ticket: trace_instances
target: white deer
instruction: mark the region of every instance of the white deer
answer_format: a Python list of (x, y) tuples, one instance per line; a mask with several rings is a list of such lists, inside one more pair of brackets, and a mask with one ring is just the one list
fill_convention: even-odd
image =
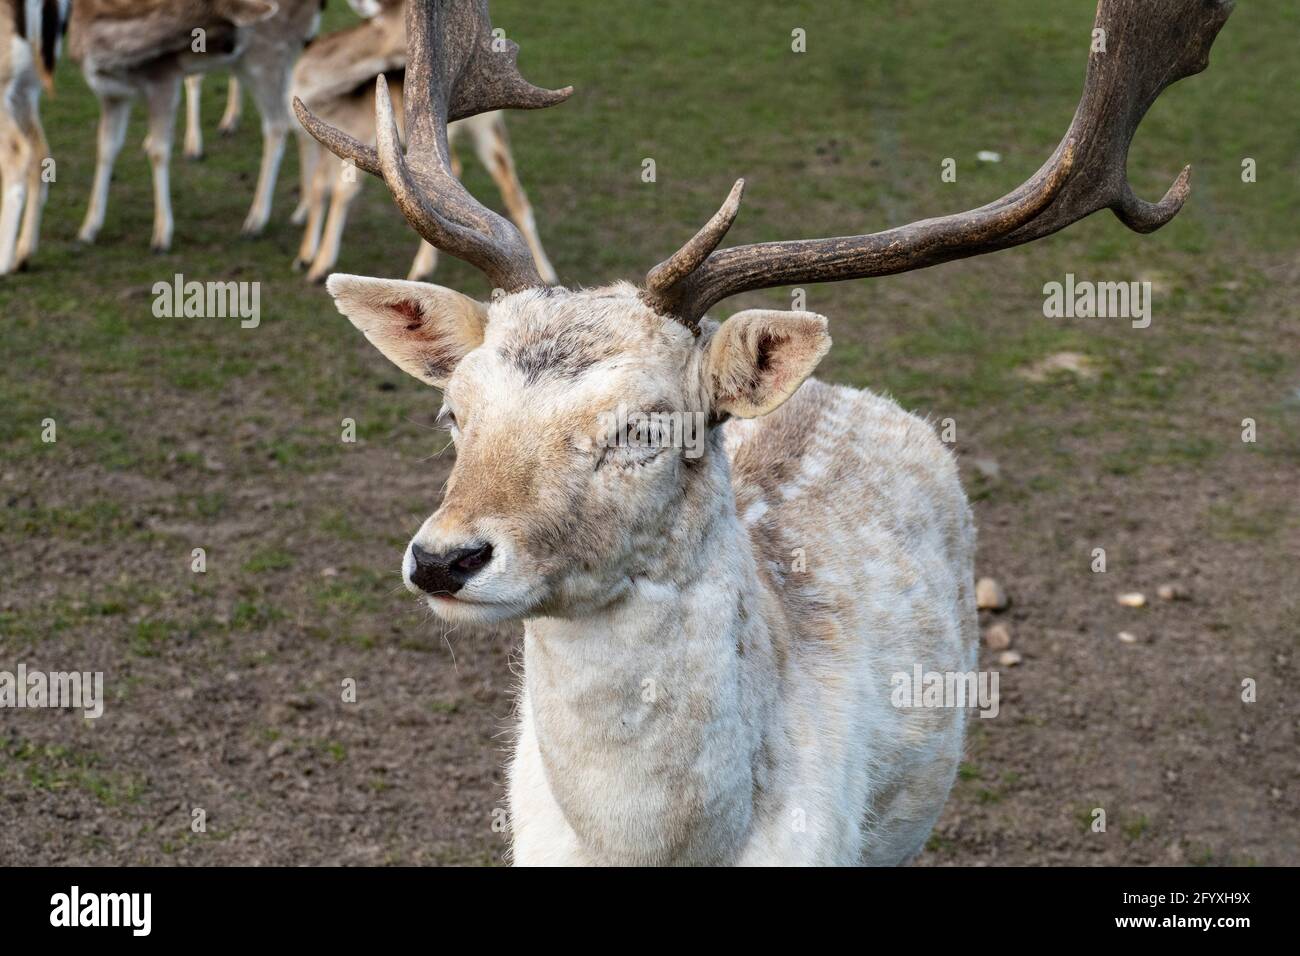
[[(1107, 206), (1139, 232), (1157, 228), (1176, 214), (1188, 192), (1186, 171), (1160, 204), (1138, 200), (1123, 177), (1128, 145), (1147, 108), (1170, 82), (1200, 70), (1231, 5), (1197, 0), (1101, 0), (1096, 18), (1111, 53), (1092, 53), (1080, 108), (1055, 154), (1022, 186), (990, 205), (873, 234), (717, 248), (739, 208), (741, 183), (709, 223), (643, 283), (575, 291), (544, 284), (520, 234), (465, 193), (449, 166), (446, 122), (492, 108), (549, 106), (569, 95), (531, 87), (514, 68), (515, 48), (494, 52), (485, 0), (411, 0), (404, 152), (383, 79), (377, 83), (377, 148), (328, 127), (296, 102), (299, 119), (331, 149), (384, 178), (409, 221), (428, 241), (482, 269), (498, 293), (489, 304), (425, 283), (334, 275), (327, 284), (340, 310), (397, 366), (441, 390), (457, 456), (441, 505), (413, 536), (402, 565), (407, 586), (449, 623), (524, 620), (524, 671), (508, 796), (515, 863), (898, 864), (918, 853), (946, 801), (962, 751), (963, 710), (894, 705), (895, 674), (970, 671), (976, 656), (972, 520), (953, 459), (926, 424), (885, 398), (807, 379), (831, 344), (823, 316), (748, 309), (717, 323), (703, 317), (710, 306), (748, 289), (892, 274), (1029, 242)], [(701, 423), (703, 443), (676, 441), (686, 421)]]
[[(400, 121), (406, 51), (404, 0), (372, 0), (369, 8), (352, 5), (368, 18), (361, 24), (321, 37), (304, 54), (293, 71), (293, 93), (316, 115), (360, 141), (375, 141), (374, 81), (383, 72)], [(321, 283), (336, 264), (349, 208), (362, 186), (355, 170), (300, 130), (300, 171), (303, 195), (293, 221), (305, 225), (294, 268), (307, 268), (307, 280)], [(557, 277), (538, 236), (533, 210), (518, 176), (502, 112), (493, 111), (466, 118), (448, 126), (449, 145), (453, 150), (459, 137), (467, 138), (479, 160), (495, 181), (510, 215), (527, 242), (543, 280), (553, 284)], [(407, 277), (411, 279), (427, 278), (435, 270), (437, 254), (434, 245), (422, 240)], [(460, 164), (453, 151), (451, 159), (454, 173), (460, 176)]]
[(24, 268), (37, 249), (41, 218), (50, 179), (46, 174), (49, 149), (40, 118), (39, 105), (42, 85), (51, 90), (69, 0), (0, 0), (0, 197), (0, 276)]
[(113, 166), (124, 141), (132, 100), (142, 94), (148, 106), (149, 130), (144, 144), (152, 168), (155, 216), (150, 246), (158, 252), (170, 248), (174, 226), (170, 195), (169, 164), (182, 77), (232, 67), (251, 89), (262, 117), (263, 151), (255, 195), (242, 229), (246, 235), (261, 232), (269, 217), (274, 189), (289, 127), (288, 84), (294, 62), (319, 21), (320, 0), (77, 0), (73, 7), (69, 32), (70, 51), (100, 102), (98, 152), (91, 198), (78, 238), (93, 243), (103, 225)]

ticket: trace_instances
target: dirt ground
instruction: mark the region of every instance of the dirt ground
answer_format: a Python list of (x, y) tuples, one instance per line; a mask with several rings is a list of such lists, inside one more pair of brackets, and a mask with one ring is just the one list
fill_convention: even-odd
[[(28, 667), (105, 670), (111, 685), (105, 717), (93, 722), (67, 712), (3, 712), (4, 781), (0, 858), (4, 863), (489, 863), (501, 861), (505, 838), (494, 827), (511, 714), (518, 635), (446, 632), (401, 592), (395, 570), (409, 508), (441, 486), (446, 456), (421, 464), (413, 454), (360, 454), (311, 478), (313, 498), (347, 503), (351, 525), (393, 532), (385, 539), (358, 532), (344, 547), (299, 515), (301, 475), (264, 468), (265, 451), (239, 436), (238, 415), (212, 421), (203, 402), (146, 396), (130, 427), (149, 429), (161, 405), (170, 405), (169, 429), (210, 433), (209, 446), (227, 450), (149, 480), (68, 458), (8, 467), (1, 477), (7, 514), (79, 513), (87, 501), (113, 502), (112, 534), (72, 540), (58, 533), (5, 542), (5, 615), (55, 624), (25, 646)], [(1104, 446), (1079, 449), (1080, 482), (1030, 493), (1036, 462), (981, 438), (983, 421), (963, 423), (976, 436), (960, 457), (980, 529), (978, 570), (1003, 582), (1012, 605), (995, 618), (1009, 624), (1021, 664), (1001, 670), (1002, 712), (994, 720), (973, 719), (966, 764), (921, 864), (1275, 864), (1297, 862), (1295, 654), (1300, 605), (1295, 469), (1289, 460), (1271, 468), (1243, 450), (1202, 465), (1151, 468), (1139, 483), (1104, 469)], [(323, 633), (338, 620), (318, 595), (370, 579), (383, 568), (375, 629), (341, 641)], [(185, 603), (185, 617), (206, 627), (153, 628), (151, 613), (104, 594), (145, 579)], [(292, 558), (258, 570), (256, 589), (222, 580), (223, 556), (264, 538), (269, 525)], [(1200, 406), (1183, 406), (1179, 414), (1235, 428), (1223, 389), (1207, 388)], [(171, 501), (223, 495), (220, 514), (200, 524)], [(1239, 379), (1232, 406), (1253, 407), (1277, 398)], [(212, 564), (205, 576), (191, 575), (188, 541), (202, 541)], [(1119, 606), (1115, 595), (1136, 589), (1150, 598), (1143, 610)], [(358, 703), (342, 704), (339, 687), (348, 676), (358, 681)], [(58, 605), (81, 626), (60, 627), (41, 609)], [(1155, 590), (1172, 582), (1187, 598), (1162, 602)], [(1258, 702), (1239, 700), (1246, 676), (1258, 682)], [(206, 810), (207, 833), (189, 832), (195, 807)], [(1068, 443), (1063, 420), (1033, 421)], [(1107, 572), (1089, 568), (1096, 545), (1107, 550)], [(1106, 809), (1107, 832), (1091, 832), (1092, 810)], [(997, 669), (996, 652), (985, 650), (981, 666)]]
[[(31, 273), (0, 284), (0, 404), (0, 668), (104, 671), (108, 700), (98, 721), (65, 711), (0, 710), (0, 864), (495, 864), (503, 861), (503, 774), (518, 668), (519, 634), (445, 629), (403, 590), (397, 568), (406, 539), (433, 509), (451, 463), (431, 392), (391, 368), (288, 265), (298, 234), (285, 222), (294, 180), (290, 159), (270, 233), (256, 242), (233, 242), (257, 162), (255, 121), (198, 167), (177, 166), (178, 247), (166, 257), (146, 257), (148, 181), (141, 160), (123, 156), (102, 244), (89, 251), (70, 243), (89, 183), (93, 102), (66, 64), (47, 116), (56, 155), (67, 157), (50, 202), (46, 246)], [(1187, 159), (1199, 164), (1193, 202), (1165, 232), (1137, 238), (1104, 213), (1049, 242), (909, 276), (811, 291), (809, 307), (830, 316), (836, 344), (820, 376), (893, 393), (907, 408), (957, 425), (955, 448), (980, 529), (977, 570), (1005, 586), (1011, 606), (981, 621), (1008, 625), (1017, 664), (984, 647), (980, 666), (1001, 672), (1001, 714), (972, 724), (957, 786), (918, 865), (1167, 864), (1300, 864), (1300, 674), (1300, 242), (1294, 230), (1300, 118), (1277, 91), (1285, 44), (1242, 9), (1216, 48), (1211, 74), (1189, 81), (1151, 121), (1132, 161), (1143, 195), (1159, 195), (1165, 173)], [(758, 2), (747, 22), (680, 20), (689, 5), (675, 0), (635, 25), (497, 2), (523, 35), (564, 37), (569, 46), (530, 52), (529, 72), (594, 92), (554, 118), (512, 118), (512, 134), (552, 258), (573, 283), (637, 275), (696, 228), (740, 168), (761, 171), (735, 241), (775, 238), (792, 221), (802, 236), (976, 205), (1014, 186), (1053, 146), (1078, 92), (1078, 56), (1058, 78), (1071, 33), (1088, 26), (1091, 11), (1053, 13), (1040, 28), (1024, 27), (1031, 4), (943, 21), (949, 45), (931, 43), (938, 6), (897, 8), (860, 42), (883, 52), (862, 94), (855, 73), (868, 58), (853, 38), (806, 66), (815, 89), (834, 89), (823, 111), (786, 125), (783, 103), (808, 99), (780, 50), (735, 72), (726, 38), (736, 31), (790, 33), (784, 4)], [(1075, 270), (1102, 278), (1154, 280), (1159, 311), (1151, 330), (1053, 324), (1042, 318), (1042, 282)], [(194, 277), (263, 281), (263, 325), (153, 318), (150, 285), (181, 270)], [(415, 243), (374, 183), (357, 206), (343, 269), (374, 274), (403, 273)], [(640, 98), (638, 67), (688, 81), (698, 63), (718, 65), (709, 80), (736, 98), (765, 76), (772, 85), (723, 116)], [(880, 81), (901, 72), (891, 48), (947, 61), (950, 48), (1034, 51), (997, 58), (967, 84), (940, 83), (919, 69), (900, 90)], [(995, 144), (1008, 154), (1002, 168), (966, 166), (952, 191), (938, 182), (939, 158)], [(922, 105), (965, 100), (973, 86), (997, 91), (996, 102), (938, 129)], [(849, 5), (796, 5), (821, 51)], [(647, 150), (660, 158), (664, 190), (643, 200), (635, 175)], [(1241, 192), (1240, 155), (1254, 151), (1276, 185)], [(605, 126), (610, 109), (633, 102), (651, 133)], [(437, 281), (478, 293), (482, 281), (458, 263), (444, 262)], [(741, 297), (724, 308), (789, 305), (784, 291)], [(1254, 143), (1250, 111), (1276, 117), (1275, 137)], [(1077, 352), (1085, 363), (1037, 377), (1035, 368)], [(206, 92), (210, 129), (225, 91), (217, 81)], [(596, 59), (582, 37), (599, 28), (607, 40)], [(357, 421), (357, 443), (339, 441), (343, 417)], [(629, 79), (606, 75), (610, 55), (628, 64)], [(685, 167), (703, 171), (688, 189), (671, 177)], [(40, 441), (44, 418), (58, 422), (58, 442)], [(575, 172), (571, 143), (595, 144)], [(1147, 606), (1122, 607), (1116, 595), (1137, 591)], [(1257, 421), (1258, 442), (1241, 441), (1246, 417)], [(1093, 572), (1094, 548), (1106, 549), (1106, 572)], [(204, 548), (206, 572), (193, 573), (193, 549)], [(356, 703), (341, 700), (345, 680), (356, 680)]]

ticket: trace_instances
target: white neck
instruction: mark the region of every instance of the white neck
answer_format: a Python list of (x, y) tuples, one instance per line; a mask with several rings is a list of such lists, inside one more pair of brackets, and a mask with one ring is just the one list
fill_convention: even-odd
[(715, 495), (695, 541), (687, 549), (690, 567), (672, 576), (682, 584), (637, 577), (615, 603), (580, 618), (538, 618), (525, 623), (525, 692), (549, 786), (564, 815), (584, 844), (603, 859), (624, 863), (720, 863), (734, 861), (753, 824), (757, 762), (772, 718), (775, 684), (767, 620), (773, 601), (759, 582), (747, 534), (737, 519), (723, 463), (725, 495)]

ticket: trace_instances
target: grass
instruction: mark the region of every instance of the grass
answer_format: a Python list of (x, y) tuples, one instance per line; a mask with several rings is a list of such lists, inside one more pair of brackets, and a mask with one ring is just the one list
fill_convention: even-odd
[(105, 806), (116, 807), (139, 801), (145, 788), (144, 780), (136, 776), (104, 769), (99, 758), (94, 754), (63, 745), (42, 745), (23, 740), (10, 740), (5, 745), (3, 753), (31, 789), (56, 792), (72, 789), (85, 791)]
[[(865, 229), (979, 204), (1013, 187), (1049, 153), (1077, 97), (1089, 8), (1045, 9), (1037, 0), (1011, 0), (969, 17), (955, 17), (933, 5), (755, 2), (742, 17), (701, 17), (694, 1), (553, 10), (499, 0), (494, 17), (524, 45), (524, 67), (538, 82), (575, 84), (574, 100), (544, 115), (511, 116), (515, 150), (551, 252), (570, 284), (637, 276), (702, 221), (737, 174), (751, 178), (747, 204), (732, 234), (736, 242)], [(161, 423), (124, 422), (123, 405), (161, 393), (187, 408), (236, 409), (249, 394), (289, 414), (268, 414), (261, 401), (244, 422), (257, 428), (237, 462), (242, 472), (320, 473), (357, 449), (338, 440), (341, 419), (356, 419), (360, 444), (424, 441), (413, 425), (432, 417), (422, 394), (370, 355), (317, 289), (305, 288), (287, 268), (297, 231), (285, 221), (296, 176), (289, 156), (268, 235), (252, 241), (234, 238), (260, 148), (255, 123), (247, 120), (233, 142), (209, 135), (204, 163), (176, 162), (177, 241), (172, 252), (154, 258), (143, 247), (150, 215), (147, 168), (137, 150), (123, 150), (102, 240), (89, 250), (70, 243), (88, 189), (95, 108), (72, 64), (65, 63), (45, 112), (58, 167), (35, 273), (0, 284), (0, 304), (14, 374), (0, 383), (2, 447), (16, 461), (59, 452), (39, 443), (39, 420), (54, 417), (65, 442), (105, 469), (160, 476), (203, 467), (204, 457)], [(1086, 429), (1130, 432), (1133, 449), (1109, 467), (1127, 475), (1181, 453), (1154, 434), (1155, 411), (1175, 406), (1205, 369), (1191, 358), (1156, 376), (1177, 334), (1190, 355), (1222, 331), (1216, 319), (1241, 309), (1265, 283), (1257, 267), (1268, 237), (1291, 225), (1291, 192), (1268, 186), (1294, 168), (1300, 145), (1295, 107), (1261, 140), (1245, 104), (1261, 101), (1278, 77), (1269, 69), (1235, 69), (1245, 56), (1258, 64), (1300, 16), (1280, 1), (1237, 13), (1216, 47), (1214, 70), (1165, 93), (1134, 144), (1131, 170), (1141, 193), (1157, 192), (1178, 162), (1197, 164), (1196, 197), (1172, 229), (1141, 239), (1102, 215), (1052, 239), (981, 264), (811, 291), (809, 307), (830, 313), (838, 345), (825, 368), (832, 378), (889, 391), (909, 406), (960, 413), (992, 406), (1082, 410)], [(1136, 272), (1174, 277), (1152, 330), (1042, 320), (1040, 285), (1081, 264), (1111, 278)], [(159, 319), (152, 316), (150, 287), (177, 272), (195, 278), (261, 281), (265, 322), (246, 331), (234, 320)], [(340, 268), (378, 275), (401, 272), (413, 243), (380, 185), (371, 182), (357, 208)], [(1068, 349), (1093, 354), (1108, 371), (1097, 384), (1051, 382), (1028, 388), (1015, 371), (1047, 355)], [(1243, 372), (1283, 378), (1294, 363), (1250, 349), (1239, 356)], [(444, 256), (438, 280), (480, 294), (482, 278)], [(1240, 182), (1239, 155), (1252, 155), (1263, 170), (1259, 184)], [(951, 66), (952, 55), (979, 55), (980, 70), (964, 80)], [(206, 85), (209, 133), (225, 91), (221, 80)], [(68, 380), (99, 382), (91, 402), (61, 387)], [(808, 53), (792, 53), (788, 38), (795, 25), (807, 31)], [(468, 185), (491, 198), (487, 177), (470, 162)], [(48, 514), (20, 531), (36, 535), (65, 522)], [(957, 182), (942, 182), (939, 162), (957, 158)], [(641, 159), (656, 159), (657, 182), (641, 182)], [(1002, 153), (999, 165), (974, 161), (983, 147)], [(330, 9), (325, 28), (348, 22), (345, 10)], [(749, 298), (780, 304), (786, 295), (776, 290)], [(1212, 241), (1237, 255), (1205, 257)], [(143, 131), (137, 114), (129, 143)]]

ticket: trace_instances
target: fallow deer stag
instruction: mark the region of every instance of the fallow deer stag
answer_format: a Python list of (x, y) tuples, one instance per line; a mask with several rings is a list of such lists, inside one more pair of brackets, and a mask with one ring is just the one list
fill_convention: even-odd
[(49, 187), (42, 167), (50, 152), (38, 111), (42, 85), (51, 90), (69, 0), (0, 0), (0, 197), (0, 276), (23, 268), (37, 249), (41, 217)]
[[(377, 148), (328, 127), (294, 103), (303, 124), (331, 149), (385, 180), (408, 221), (432, 244), (477, 266), (501, 292), (487, 305), (437, 285), (336, 275), (328, 283), (339, 309), (397, 366), (441, 390), (458, 455), (441, 505), (416, 533), (403, 560), (406, 584), (447, 622), (524, 621), (524, 674), (509, 785), (514, 860), (519, 863), (900, 863), (917, 854), (946, 800), (962, 750), (963, 711), (891, 706), (893, 673), (971, 671), (976, 654), (972, 520), (953, 459), (926, 424), (884, 398), (806, 378), (831, 344), (823, 316), (797, 312), (744, 310), (719, 323), (704, 318), (709, 307), (744, 290), (900, 273), (1040, 239), (1104, 207), (1140, 233), (1168, 223), (1189, 195), (1186, 168), (1158, 204), (1135, 197), (1124, 175), (1129, 144), (1144, 114), (1165, 86), (1201, 70), (1232, 5), (1222, 0), (1100, 0), (1095, 25), (1106, 32), (1106, 52), (1091, 52), (1081, 103), (1059, 148), (1025, 184), (987, 206), (865, 235), (717, 248), (740, 208), (741, 182), (705, 227), (636, 286), (625, 283), (578, 291), (544, 285), (518, 231), (467, 194), (450, 170), (446, 123), (485, 110), (550, 106), (569, 95), (529, 86), (515, 69), (516, 51), (493, 53), (486, 0), (420, 0), (409, 7), (404, 152), (383, 78), (376, 84)], [(707, 423), (707, 440), (696, 458), (668, 437), (698, 412)], [(614, 431), (607, 413), (618, 406), (653, 414)]]
[[(294, 71), (293, 92), (318, 117), (361, 141), (375, 141), (374, 81), (377, 74), (384, 73), (401, 134), (403, 75), (406, 63), (404, 0), (373, 0), (375, 12), (365, 23), (320, 38), (300, 59)], [(323, 281), (337, 261), (349, 207), (361, 188), (361, 182), (343, 160), (326, 152), (316, 141), (303, 132), (300, 136), (302, 199), (293, 219), (306, 224), (294, 268), (306, 267), (309, 282)], [(461, 167), (453, 149), (461, 135), (470, 141), (479, 160), (494, 179), (510, 215), (527, 242), (544, 283), (554, 283), (557, 277), (540, 241), (531, 205), (519, 180), (502, 113), (495, 110), (449, 124), (448, 136), (453, 172), (459, 177)], [(436, 267), (436, 248), (423, 239), (408, 274), (409, 279), (427, 278)]]
[(145, 143), (153, 174), (155, 216), (151, 244), (157, 252), (170, 248), (173, 226), (169, 179), (169, 162), (182, 77), (231, 66), (251, 89), (262, 117), (263, 151), (255, 195), (242, 229), (246, 235), (260, 233), (269, 217), (276, 178), (289, 129), (288, 86), (292, 66), (318, 20), (321, 0), (76, 0), (69, 29), (70, 50), (100, 102), (98, 153), (91, 199), (78, 238), (92, 243), (103, 226), (113, 166), (124, 141), (132, 99), (143, 94), (149, 110), (149, 130)]

